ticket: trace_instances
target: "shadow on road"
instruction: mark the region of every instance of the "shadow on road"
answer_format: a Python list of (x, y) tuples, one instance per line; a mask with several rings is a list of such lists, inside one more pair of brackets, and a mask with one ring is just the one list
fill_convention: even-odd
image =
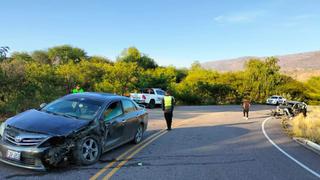
[[(214, 106), (176, 106), (174, 112), (174, 120), (176, 116), (180, 118), (178, 119), (190, 119), (198, 117), (202, 115), (206, 115), (208, 113), (218, 113), (231, 112), (235, 112), (240, 114), (242, 113), (242, 109), (240, 105), (218, 105)], [(150, 120), (164, 120), (163, 110), (159, 109), (148, 109), (149, 116)], [(265, 111), (271, 112), (271, 110), (275, 108), (275, 106), (263, 105), (252, 105), (250, 112)]]

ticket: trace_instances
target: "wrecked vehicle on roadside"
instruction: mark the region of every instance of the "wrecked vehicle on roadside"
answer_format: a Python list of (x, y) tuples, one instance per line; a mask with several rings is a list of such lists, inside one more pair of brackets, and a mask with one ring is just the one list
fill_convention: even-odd
[(275, 110), (272, 110), (272, 115), (276, 117), (279, 116), (285, 116), (289, 118), (293, 117), (301, 113), (305, 116), (307, 115), (307, 104), (303, 102), (295, 101), (287, 101), (287, 102), (278, 106), (277, 107)]
[(26, 111), (11, 118), (0, 125), (0, 161), (12, 165), (24, 168), (39, 170), (45, 170), (51, 167), (57, 167), (61, 163), (65, 161), (69, 161), (79, 165), (89, 165), (98, 161), (102, 153), (108, 151), (128, 142), (138, 143), (142, 141), (143, 136), (148, 124), (148, 115), (145, 109), (138, 105), (130, 99), (125, 97), (104, 93), (79, 93), (65, 96), (47, 105), (43, 103), (38, 110), (33, 109)]

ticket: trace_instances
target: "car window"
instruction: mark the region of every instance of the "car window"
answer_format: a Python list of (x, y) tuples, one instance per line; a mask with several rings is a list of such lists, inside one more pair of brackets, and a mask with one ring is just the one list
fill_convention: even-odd
[(115, 102), (109, 105), (107, 109), (105, 110), (104, 115), (104, 121), (110, 121), (110, 120), (119, 116), (124, 113), (123, 112), (122, 107), (120, 101), (116, 102)]
[(131, 102), (135, 105), (136, 109), (140, 109), (143, 108), (134, 101)]
[(149, 94), (149, 89), (143, 89), (142, 93), (145, 93)]
[(122, 100), (123, 105), (124, 113), (129, 113), (135, 111), (136, 111), (137, 107), (129, 100)]
[(282, 97), (279, 97), (279, 99), (282, 99)]
[(154, 89), (145, 89), (144, 88), (143, 93), (148, 94), (155, 94), (153, 90)]
[(164, 91), (160, 90), (156, 90), (157, 94), (160, 95), (164, 95), (165, 94)]

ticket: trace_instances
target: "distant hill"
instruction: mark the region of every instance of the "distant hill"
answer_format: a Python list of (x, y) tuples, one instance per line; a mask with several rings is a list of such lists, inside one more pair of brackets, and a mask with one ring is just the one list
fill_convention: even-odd
[[(304, 81), (313, 76), (320, 76), (320, 51), (312, 51), (314, 52), (309, 52), (293, 54), (276, 56), (279, 60), (279, 64), (281, 68), (281, 72), (285, 74), (289, 75), (298, 80)], [(232, 59), (213, 61), (202, 63), (202, 66), (208, 69), (213, 69), (219, 71), (225, 72), (230, 71), (236, 71), (243, 70), (245, 62), (253, 58), (265, 59), (267, 57), (261, 57), (248, 56)]]

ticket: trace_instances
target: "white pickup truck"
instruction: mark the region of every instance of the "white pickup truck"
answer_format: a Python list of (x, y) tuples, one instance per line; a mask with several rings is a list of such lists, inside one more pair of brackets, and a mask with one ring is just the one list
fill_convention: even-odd
[(155, 107), (157, 105), (161, 105), (165, 94), (165, 91), (161, 90), (163, 89), (155, 88), (147, 88), (141, 90), (141, 93), (130, 93), (130, 98), (139, 104), (141, 104), (145, 105), (151, 109)]
[(266, 104), (273, 105), (277, 105), (285, 103), (287, 101), (284, 97), (276, 95), (274, 95), (270, 97), (266, 100)]

